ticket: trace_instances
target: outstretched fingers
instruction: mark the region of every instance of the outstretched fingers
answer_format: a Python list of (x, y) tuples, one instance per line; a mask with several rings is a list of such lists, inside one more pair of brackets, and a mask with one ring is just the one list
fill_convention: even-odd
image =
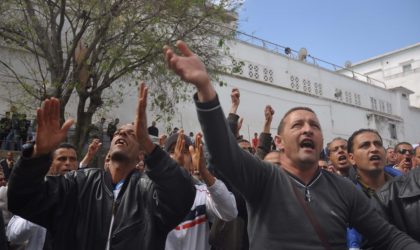
[(61, 128), (62, 133), (64, 133), (66, 135), (71, 126), (74, 124), (74, 120), (73, 119), (69, 119), (65, 121)]
[(191, 56), (195, 54), (189, 49), (187, 45), (184, 41), (179, 40), (176, 42), (176, 46), (184, 56)]
[(138, 138), (143, 135), (140, 135), (140, 131), (144, 130), (147, 125), (146, 113), (147, 99), (148, 89), (146, 86), (145, 82), (141, 82), (139, 86), (138, 98), (137, 109), (136, 119), (135, 124), (137, 136)]

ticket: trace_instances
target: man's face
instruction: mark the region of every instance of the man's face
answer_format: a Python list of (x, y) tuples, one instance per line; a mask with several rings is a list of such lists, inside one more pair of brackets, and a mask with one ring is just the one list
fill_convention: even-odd
[(323, 137), (319, 121), (315, 114), (309, 111), (303, 110), (296, 110), (287, 116), (284, 121), (284, 128), (281, 135), (277, 137), (278, 142), (277, 143), (279, 148), (284, 150), (284, 160), (291, 162), (294, 166), (301, 167), (306, 166), (313, 167), (317, 167), (319, 158), (323, 145)]
[(402, 144), (398, 146), (398, 149), (396, 153), (396, 164), (403, 162), (402, 167), (401, 167), (404, 172), (408, 172), (411, 169), (412, 165), (412, 159), (414, 154), (412, 146), (407, 144)]
[(328, 171), (328, 164), (329, 166), (328, 162), (327, 162), (324, 160), (319, 160), (318, 163), (318, 165), (320, 168)]
[(395, 163), (396, 159), (395, 161), (396, 156), (393, 148), (388, 148), (386, 151), (386, 156), (387, 164), (395, 164)]
[(122, 161), (129, 161), (136, 162), (138, 158), (139, 152), (139, 144), (137, 140), (134, 128), (134, 125), (130, 124), (126, 124), (117, 129), (111, 142), (110, 148), (109, 152), (111, 160)]
[(7, 152), (6, 158), (8, 159), (6, 160), (12, 161), (13, 159), (13, 153), (11, 152)]
[(70, 148), (59, 148), (54, 152), (53, 159), (51, 166), (52, 173), (58, 175), (63, 175), (68, 172), (73, 170), (77, 170), (78, 166), (77, 165), (77, 159), (76, 152), (74, 149)]
[(370, 172), (371, 171), (383, 171), (385, 164), (386, 157), (385, 156), (385, 148), (384, 148), (381, 140), (377, 134), (372, 132), (365, 132), (356, 136), (353, 141), (353, 152), (349, 154), (349, 159), (352, 164), (357, 166), (357, 170), (360, 171)]
[(282, 153), (274, 151), (273, 152), (269, 152), (264, 158), (264, 161), (266, 161), (278, 166), (280, 166), (281, 165), (280, 160), (281, 155), (280, 154)]
[(415, 166), (420, 167), (420, 146), (418, 146), (417, 148), (416, 146), (415, 155), (415, 159), (414, 157), (415, 162)]
[(331, 162), (338, 171), (345, 169), (349, 169), (350, 165), (350, 164), (348, 160), (347, 141), (339, 139), (332, 141), (329, 146), (329, 158)]

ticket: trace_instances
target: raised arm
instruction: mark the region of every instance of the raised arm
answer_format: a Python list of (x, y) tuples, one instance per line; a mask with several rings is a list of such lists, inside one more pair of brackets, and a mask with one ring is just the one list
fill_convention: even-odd
[(197, 87), (197, 93), (195, 97), (199, 119), (207, 146), (210, 154), (210, 161), (213, 166), (224, 175), (229, 182), (234, 186), (249, 200), (258, 199), (266, 183), (264, 179), (270, 175), (273, 168), (268, 164), (264, 163), (248, 153), (240, 149), (234, 136), (231, 132), (219, 103), (216, 92), (211, 84), (205, 68), (198, 56), (194, 54), (189, 50), (184, 42), (177, 42), (177, 46), (183, 55), (176, 55), (169, 47), (165, 47), (164, 51), (166, 60), (170, 68), (172, 69), (184, 80), (191, 83)]
[(229, 126), (232, 132), (235, 136), (237, 139), (239, 135), (239, 131), (242, 125), (243, 119), (244, 118), (239, 119), (239, 117), (237, 114), (237, 110), (239, 106), (240, 102), (240, 92), (238, 88), (233, 88), (231, 92), (231, 104), (230, 113), (229, 113), (227, 118)]
[(264, 114), (265, 118), (262, 133), (260, 133), (258, 144), (256, 152), (256, 156), (260, 159), (264, 159), (264, 158), (270, 151), (271, 147), (272, 139), (270, 131), (272, 120), (274, 113), (274, 109), (269, 105), (267, 105), (264, 110)]
[(58, 99), (52, 98), (44, 101), (42, 107), (37, 110), (37, 127), (35, 144), (31, 155), (30, 146), (28, 151), (24, 150), (23, 155), (19, 160), (9, 179), (8, 194), (8, 205), (10, 211), (22, 217), (45, 227), (48, 227), (52, 217), (55, 216), (54, 210), (59, 201), (63, 199), (63, 193), (70, 189), (70, 181), (58, 181), (63, 178), (49, 178), (50, 182), (45, 182), (45, 176), (49, 169), (51, 164), (51, 152), (65, 139), (68, 130), (73, 123), (73, 120), (68, 120), (61, 126), (59, 121), (60, 115), (60, 105)]
[(33, 154), (32, 153), (32, 158), (51, 153), (59, 144), (65, 140), (68, 131), (74, 122), (72, 119), (66, 120), (62, 126), (60, 124), (60, 105), (59, 100), (55, 98), (47, 99), (43, 102), (43, 107), (37, 109), (37, 125), (36, 136)]
[(79, 165), (79, 168), (83, 168), (87, 167), (90, 162), (94, 157), (102, 145), (101, 141), (98, 139), (93, 139), (93, 140), (90, 144), (89, 143), (88, 150), (85, 156), (82, 160)]
[(137, 139), (140, 145), (140, 150), (146, 151), (145, 161), (146, 167), (146, 172), (152, 183), (153, 189), (149, 194), (148, 198), (151, 204), (155, 204), (155, 208), (153, 212), (162, 230), (169, 231), (179, 223), (187, 213), (192, 206), (195, 196), (195, 190), (190, 175), (164, 152), (161, 148), (153, 144), (147, 130), (147, 117), (146, 113), (147, 99), (147, 88), (145, 84), (141, 83), (139, 88), (139, 92), (137, 114), (135, 122), (135, 126)]
[(206, 166), (203, 149), (202, 140), (202, 135), (198, 133), (195, 139), (195, 145), (188, 148), (192, 157), (192, 162), (194, 167), (197, 168), (200, 175), (207, 187), (210, 195), (206, 198), (206, 207), (212, 220), (216, 217), (220, 219), (225, 221), (229, 221), (235, 219), (238, 213), (236, 205), (236, 201), (234, 195), (228, 190), (226, 186), (222, 181), (217, 179), (211, 174)]
[(171, 69), (185, 81), (193, 84), (197, 89), (198, 100), (201, 102), (207, 102), (213, 100), (216, 96), (216, 92), (213, 86), (210, 81), (210, 79), (204, 64), (197, 55), (190, 51), (186, 44), (182, 41), (177, 41), (176, 46), (182, 54), (182, 56), (175, 54), (172, 49), (167, 46), (164, 47), (164, 51), (165, 59), (168, 64), (169, 68)]

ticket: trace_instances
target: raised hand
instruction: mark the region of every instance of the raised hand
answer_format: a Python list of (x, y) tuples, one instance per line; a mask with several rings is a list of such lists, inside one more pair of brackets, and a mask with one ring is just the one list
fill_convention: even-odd
[[(174, 150), (174, 154), (173, 159), (180, 165), (185, 167), (184, 155), (185, 145), (185, 138), (184, 131), (182, 130), (180, 130), (178, 134), (177, 141)], [(191, 174), (191, 170), (189, 169), (188, 170)]]
[(233, 88), (231, 92), (231, 108), (230, 113), (236, 114), (238, 108), (240, 103), (240, 93), (238, 88)]
[(100, 140), (98, 139), (93, 139), (93, 141), (89, 144), (88, 149), (88, 150), (87, 154), (92, 157), (95, 155), (101, 146), (102, 144)]
[(238, 122), (237, 129), (237, 138), (240, 134), (240, 131), (242, 127), (244, 118), (242, 117), (241, 117)]
[(54, 98), (44, 100), (42, 107), (37, 109), (37, 123), (36, 138), (34, 147), (34, 151), (32, 156), (34, 157), (50, 153), (62, 142), (65, 140), (68, 131), (74, 122), (72, 119), (66, 120), (62, 126), (60, 124), (60, 106), (59, 99)]
[(185, 81), (193, 84), (197, 87), (198, 93), (198, 97), (200, 101), (209, 101), (215, 98), (216, 94), (215, 90), (211, 84), (210, 79), (204, 64), (198, 56), (191, 51), (186, 44), (182, 41), (177, 41), (176, 46), (183, 55), (177, 55), (168, 45), (163, 47), (164, 52), (165, 60), (170, 68)]
[(274, 113), (274, 112), (273, 108), (269, 105), (267, 105), (264, 110), (265, 120), (264, 125), (263, 132), (268, 133), (270, 133), (270, 129)]
[(138, 103), (137, 108), (137, 112), (135, 122), (135, 126), (137, 141), (139, 142), (140, 150), (145, 150), (146, 154), (150, 154), (154, 149), (156, 145), (151, 140), (147, 130), (147, 113), (146, 115), (147, 99), (148, 89), (143, 81), (139, 86)]
[(85, 156), (80, 163), (80, 165), (84, 167), (87, 166), (96, 154), (101, 146), (102, 146), (102, 144), (100, 140), (96, 138), (97, 139), (93, 139), (93, 141), (89, 144), (88, 149), (88, 150)]
[(198, 133), (195, 138), (195, 143), (194, 147), (192, 146), (189, 147), (189, 151), (192, 159), (192, 164), (194, 168), (194, 173), (198, 172), (201, 179), (205, 182), (207, 186), (211, 186), (213, 185), (215, 181), (215, 177), (211, 174), (207, 168), (205, 159), (204, 154), (202, 140), (202, 134)]

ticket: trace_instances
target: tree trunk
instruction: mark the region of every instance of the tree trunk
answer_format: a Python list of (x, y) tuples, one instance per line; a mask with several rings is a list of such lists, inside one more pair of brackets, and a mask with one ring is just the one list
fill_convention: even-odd
[(86, 100), (87, 98), (79, 96), (79, 101), (77, 111), (77, 121), (75, 131), (75, 133), (72, 139), (74, 145), (76, 146), (79, 159), (81, 159), (85, 143), (87, 142), (88, 133), (89, 131), (89, 127), (92, 123), (92, 119), (93, 113), (89, 113), (84, 111), (85, 103), (86, 105)]

